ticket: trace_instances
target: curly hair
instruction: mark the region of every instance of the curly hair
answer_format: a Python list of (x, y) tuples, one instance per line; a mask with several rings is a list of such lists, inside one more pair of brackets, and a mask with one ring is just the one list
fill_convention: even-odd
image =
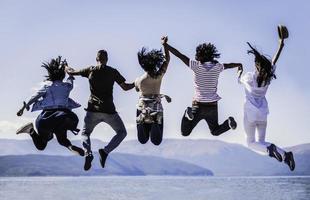
[(65, 72), (66, 60), (61, 61), (61, 56), (56, 57), (58, 58), (52, 58), (50, 62), (42, 63), (42, 66), (40, 67), (44, 67), (47, 70), (48, 74), (49, 75), (45, 76), (46, 78), (46, 80), (50, 81), (63, 80), (65, 77)]
[(257, 79), (257, 83), (260, 88), (263, 84), (263, 86), (268, 85), (273, 78), (277, 79), (276, 78), (276, 74), (275, 76), (273, 68), (271, 61), (265, 56), (260, 53), (253, 47), (251, 45), (248, 41), (247, 43), (251, 49), (251, 50), (246, 51), (249, 53), (247, 54), (253, 54), (255, 57), (255, 64), (259, 73)]
[(197, 60), (203, 63), (206, 62), (213, 62), (217, 63), (217, 61), (215, 59), (220, 57), (220, 54), (216, 48), (214, 44), (208, 43), (204, 43), (199, 45), (196, 47), (196, 60)]
[(161, 49), (159, 50), (154, 49), (150, 51), (148, 51), (144, 46), (138, 53), (138, 59), (139, 63), (144, 70), (145, 71), (153, 78), (157, 78), (161, 74), (160, 70), (159, 70), (162, 65), (164, 61), (164, 57), (163, 53)]

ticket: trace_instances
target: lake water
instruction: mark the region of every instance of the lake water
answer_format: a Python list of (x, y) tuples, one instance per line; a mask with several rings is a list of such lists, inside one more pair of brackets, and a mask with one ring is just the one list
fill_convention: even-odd
[(310, 200), (310, 177), (157, 177), (147, 176), (145, 177), (24, 177), (12, 178), (0, 177), (0, 200), (92, 200), (129, 200), (133, 199), (138, 200), (192, 200), (265, 200)]

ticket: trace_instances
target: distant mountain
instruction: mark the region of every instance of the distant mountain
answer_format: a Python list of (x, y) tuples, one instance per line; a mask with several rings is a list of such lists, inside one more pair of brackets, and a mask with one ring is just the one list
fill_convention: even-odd
[[(154, 156), (162, 158), (178, 160), (193, 164), (210, 170), (217, 176), (251, 176), (284, 175), (310, 175), (310, 144), (304, 144), (286, 148), (289, 151), (293, 151), (294, 153), (296, 164), (296, 168), (294, 172), (289, 171), (288, 166), (273, 159), (267, 156), (260, 155), (244, 146), (239, 144), (228, 143), (216, 140), (209, 140), (201, 139), (197, 140), (183, 139), (165, 139), (160, 146), (155, 146), (149, 143), (142, 145), (135, 140), (123, 142), (115, 152), (144, 156)], [(55, 140), (49, 143), (45, 151), (37, 151), (30, 140), (0, 140), (0, 155), (15, 155), (30, 154), (51, 155), (64, 155), (68, 156), (73, 155), (68, 150), (58, 145)], [(106, 144), (99, 140), (92, 140), (92, 146), (94, 151), (102, 147)], [(81, 145), (79, 141), (74, 141), (74, 143)]]
[(283, 162), (281, 163), (267, 156), (261, 155), (251, 150), (244, 146), (237, 144), (228, 143), (216, 140), (195, 140), (183, 139), (179, 140), (175, 139), (166, 139), (159, 147), (149, 144), (143, 145), (139, 145), (137, 141), (130, 141), (126, 142), (120, 146), (117, 151), (120, 152), (124, 152), (137, 155), (155, 155), (160, 157), (177, 159), (198, 165), (212, 170), (216, 176), (256, 176), (279, 175), (310, 175), (310, 144), (305, 144), (287, 148), (288, 151), (292, 150), (294, 153), (296, 164), (296, 168), (294, 172), (291, 172)]
[(94, 159), (92, 168), (87, 173), (83, 169), (84, 159), (78, 156), (61, 156), (39, 155), (0, 156), (0, 176), (77, 176), (110, 175), (125, 175), (129, 176), (144, 175), (171, 175), (176, 176), (180, 175), (185, 176), (208, 176), (213, 175), (211, 171), (201, 167), (181, 161), (149, 156), (141, 156), (117, 153), (113, 153), (108, 159), (106, 164), (106, 168), (102, 169), (99, 163), (98, 155), (95, 155), (96, 159)]

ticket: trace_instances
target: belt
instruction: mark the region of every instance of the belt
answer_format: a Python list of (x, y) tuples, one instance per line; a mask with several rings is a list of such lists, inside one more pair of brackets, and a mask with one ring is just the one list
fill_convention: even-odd
[(193, 100), (192, 105), (196, 105), (207, 106), (217, 105), (217, 101), (213, 102), (202, 102), (194, 101)]

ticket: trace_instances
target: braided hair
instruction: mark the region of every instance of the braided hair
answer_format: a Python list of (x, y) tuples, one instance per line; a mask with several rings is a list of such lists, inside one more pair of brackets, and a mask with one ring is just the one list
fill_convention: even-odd
[(138, 59), (139, 63), (144, 70), (145, 71), (153, 78), (156, 78), (162, 74), (160, 73), (162, 73), (160, 69), (164, 61), (164, 57), (163, 53), (161, 49), (159, 50), (154, 49), (150, 51), (148, 51), (144, 46), (138, 53)]
[(49, 74), (45, 76), (46, 78), (46, 80), (51, 81), (61, 80), (62, 81), (65, 77), (65, 67), (67, 64), (66, 60), (63, 60), (62, 62), (61, 56), (56, 57), (58, 58), (54, 58), (49, 62), (42, 63), (42, 66), (40, 67), (44, 67), (47, 71), (48, 73)]
[(268, 85), (273, 78), (277, 79), (276, 78), (276, 74), (275, 76), (273, 68), (271, 61), (265, 56), (260, 53), (253, 47), (251, 45), (248, 41), (247, 43), (251, 49), (252, 50), (248, 50), (248, 54), (253, 54), (255, 57), (255, 64), (258, 71), (258, 75), (257, 80), (258, 87), (264, 86)]

